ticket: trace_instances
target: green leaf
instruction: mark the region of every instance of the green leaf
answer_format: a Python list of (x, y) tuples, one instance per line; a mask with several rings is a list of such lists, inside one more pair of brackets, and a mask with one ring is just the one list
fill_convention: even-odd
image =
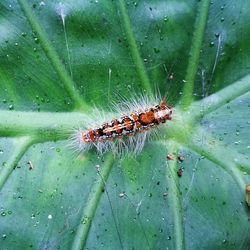
[[(250, 4), (246, 1), (186, 1), (182, 0), (132, 1), (119, 0), (85, 1), (4, 1), (0, 3), (0, 200), (0, 245), (2, 249), (181, 249), (248, 249), (250, 242), (250, 213), (246, 201), (245, 187), (250, 181), (250, 147), (249, 143), (250, 133), (250, 53), (249, 12)], [(166, 124), (159, 139), (148, 142), (140, 155), (136, 157), (113, 158), (112, 151), (100, 157), (94, 150), (77, 156), (68, 145), (68, 139), (74, 129), (85, 125), (89, 115), (95, 112), (95, 105), (108, 113), (113, 102), (119, 102), (119, 97), (130, 98), (135, 94), (149, 95), (157, 89), (173, 107), (173, 120)], [(183, 169), (182, 178), (176, 174)]]

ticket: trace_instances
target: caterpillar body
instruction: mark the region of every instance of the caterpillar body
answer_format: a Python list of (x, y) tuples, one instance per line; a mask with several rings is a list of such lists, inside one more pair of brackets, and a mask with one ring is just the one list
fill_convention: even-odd
[[(123, 155), (127, 153), (131, 153), (135, 155), (139, 154), (143, 149), (146, 139), (152, 134), (157, 134), (157, 129), (165, 122), (172, 119), (172, 108), (166, 104), (163, 100), (159, 100), (159, 98), (155, 98), (141, 97), (130, 102), (126, 101), (120, 104), (114, 104), (114, 111), (123, 114), (118, 118), (113, 118), (108, 122), (104, 115), (104, 123), (94, 128), (90, 125), (84, 129), (79, 128), (73, 138), (74, 144), (76, 143), (81, 151), (86, 151), (93, 147), (96, 147), (97, 151), (102, 154), (109, 150), (113, 152), (114, 155)], [(91, 123), (96, 122), (96, 117), (99, 112), (95, 112), (95, 117)]]

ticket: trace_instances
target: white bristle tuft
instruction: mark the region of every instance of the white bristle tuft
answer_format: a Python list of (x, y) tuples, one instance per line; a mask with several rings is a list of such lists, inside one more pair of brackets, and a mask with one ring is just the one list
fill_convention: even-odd
[[(75, 151), (82, 152), (87, 151), (94, 147), (100, 155), (110, 151), (116, 156), (123, 156), (128, 154), (137, 155), (142, 151), (145, 144), (149, 138), (153, 138), (159, 134), (162, 124), (160, 123), (149, 124), (149, 126), (145, 126), (145, 124), (139, 123), (142, 128), (137, 129), (136, 125), (136, 120), (132, 120), (132, 114), (139, 116), (148, 112), (153, 109), (154, 111), (154, 117), (162, 116), (167, 114), (171, 120), (171, 108), (166, 106), (166, 110), (159, 110), (159, 106), (162, 101), (161, 95), (153, 96), (136, 95), (133, 99), (129, 100), (122, 98), (121, 102), (112, 104), (111, 111), (109, 114), (100, 109), (94, 107), (92, 113), (87, 120), (84, 121), (85, 126), (77, 129), (73, 133), (72, 137), (70, 139), (70, 145)], [(133, 124), (133, 130), (127, 130), (126, 123), (122, 123), (124, 116), (130, 119), (130, 125)], [(105, 131), (104, 135), (97, 137), (96, 131), (95, 133), (96, 139), (91, 138), (90, 133), (98, 129), (102, 132)], [(118, 122), (116, 126), (112, 124), (112, 120)], [(104, 123), (109, 124), (104, 129), (102, 127)], [(107, 131), (111, 131), (109, 137), (107, 140)], [(170, 120), (165, 118), (163, 119)], [(123, 132), (116, 132), (121, 131)]]

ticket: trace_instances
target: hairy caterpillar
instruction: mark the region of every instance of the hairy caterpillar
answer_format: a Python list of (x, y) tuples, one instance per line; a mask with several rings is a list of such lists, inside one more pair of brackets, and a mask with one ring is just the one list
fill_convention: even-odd
[[(161, 124), (165, 123), (167, 120), (171, 120), (172, 110), (161, 98), (140, 96), (130, 101), (125, 101), (119, 104), (114, 104), (113, 109), (115, 113), (120, 114), (117, 118), (108, 118), (105, 113), (101, 114), (100, 110), (93, 111), (93, 118), (86, 122), (88, 125), (83, 128), (79, 128), (75, 133), (73, 137), (73, 145), (77, 145), (77, 149), (81, 151), (86, 151), (94, 147), (95, 147), (101, 155), (107, 151), (112, 151), (114, 155), (122, 155), (130, 152), (135, 155), (139, 154), (142, 150), (147, 139), (151, 134), (157, 134), (157, 131)], [(99, 122), (94, 128), (93, 124)]]

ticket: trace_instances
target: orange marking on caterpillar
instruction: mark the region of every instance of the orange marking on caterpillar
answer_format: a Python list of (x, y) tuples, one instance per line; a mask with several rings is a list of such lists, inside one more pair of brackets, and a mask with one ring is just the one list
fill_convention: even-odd
[[(119, 118), (113, 119), (109, 122), (105, 122), (102, 126), (84, 131), (80, 130), (75, 138), (75, 141), (78, 141), (80, 150), (86, 150), (94, 145), (100, 153), (106, 152), (109, 148), (110, 150), (115, 151), (114, 154), (120, 154), (120, 152), (124, 147), (127, 152), (132, 150), (135, 154), (139, 153), (142, 149), (144, 145), (146, 139), (149, 135), (150, 131), (154, 129), (168, 120), (172, 120), (172, 109), (162, 100), (156, 105), (149, 104), (149, 100), (146, 96), (142, 101), (142, 103), (134, 101), (131, 104), (131, 108), (127, 102), (126, 106), (130, 110), (134, 111), (127, 115), (123, 115)], [(78, 135), (81, 137), (78, 140)]]

